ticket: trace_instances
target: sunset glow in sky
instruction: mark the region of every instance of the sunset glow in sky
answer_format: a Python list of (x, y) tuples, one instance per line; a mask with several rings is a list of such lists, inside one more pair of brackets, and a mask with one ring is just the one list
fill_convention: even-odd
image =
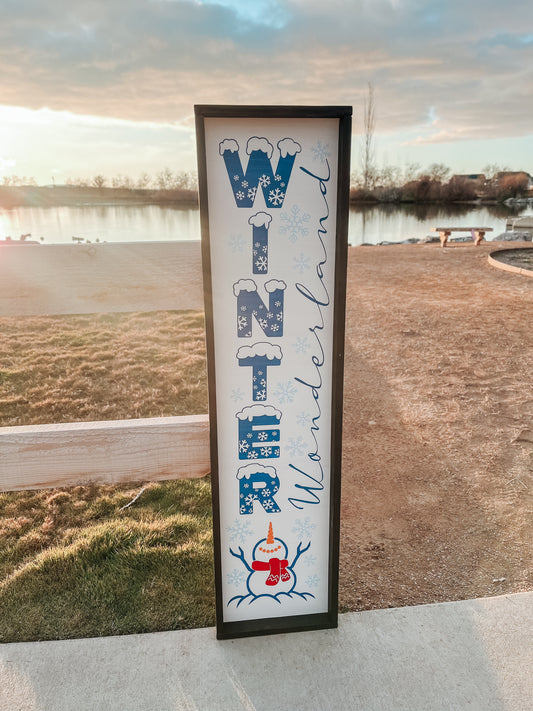
[(126, 175), (136, 179), (144, 172), (153, 175), (166, 166), (176, 170), (196, 170), (193, 112), (194, 103), (241, 104), (353, 105), (354, 109), (353, 168), (358, 168), (363, 106), (369, 81), (374, 85), (377, 120), (375, 138), (378, 163), (399, 165), (444, 162), (455, 172), (478, 172), (489, 163), (533, 172), (533, 3), (529, 0), (504, 3), (491, 0), (265, 0), (48, 0), (0, 0), (2, 15), (0, 26), (0, 175), (32, 176), (41, 184), (66, 182), (67, 178)]

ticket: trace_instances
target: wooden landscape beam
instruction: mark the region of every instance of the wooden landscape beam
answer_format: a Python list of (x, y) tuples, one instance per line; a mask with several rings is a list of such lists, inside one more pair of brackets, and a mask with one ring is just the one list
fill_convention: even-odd
[(138, 481), (154, 481), (201, 477), (210, 472), (209, 426), (207, 414), (194, 416), (153, 418), (144, 419), (9, 427), (0, 428), (0, 491), (8, 491), (71, 486), (90, 483), (111, 484)]
[(176, 241), (172, 242), (146, 242), (58, 245), (0, 245), (0, 316), (46, 315), (171, 310), (203, 310), (203, 295), (200, 241)]
[[(200, 242), (177, 241), (58, 245), (0, 245), (0, 317), (171, 310), (204, 310)], [(23, 426), (0, 428), (0, 491), (34, 489), (92, 483), (113, 483), (200, 477), (210, 472), (208, 415), (199, 416)]]

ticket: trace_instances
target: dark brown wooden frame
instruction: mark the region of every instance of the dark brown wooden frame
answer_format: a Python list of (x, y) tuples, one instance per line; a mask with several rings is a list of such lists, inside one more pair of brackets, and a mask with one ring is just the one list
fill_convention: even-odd
[[(267, 634), (334, 628), (338, 626), (338, 596), (342, 438), (344, 348), (350, 162), (352, 108), (345, 106), (252, 106), (196, 105), (195, 110), (202, 246), (209, 394), (209, 409), (216, 595), (217, 639), (224, 639)], [(276, 118), (317, 119), (332, 118), (339, 119), (335, 265), (332, 383), (330, 502), (330, 532), (329, 549), (328, 612), (324, 613), (231, 622), (223, 622), (218, 462), (217, 419), (213, 314), (208, 203), (209, 197), (208, 190), (204, 122), (205, 118), (251, 118), (272, 119)]]

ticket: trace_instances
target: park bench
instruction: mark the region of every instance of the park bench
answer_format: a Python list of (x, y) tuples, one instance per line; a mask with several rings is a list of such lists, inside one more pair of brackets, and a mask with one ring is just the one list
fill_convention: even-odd
[(432, 227), (432, 231), (439, 233), (440, 241), (442, 247), (445, 247), (448, 239), (452, 232), (470, 232), (476, 246), (482, 241), (486, 232), (493, 231), (493, 228), (487, 227)]

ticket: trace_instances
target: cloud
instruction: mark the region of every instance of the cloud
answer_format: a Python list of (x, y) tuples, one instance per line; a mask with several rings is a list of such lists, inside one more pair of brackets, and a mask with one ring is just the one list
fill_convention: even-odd
[(13, 168), (16, 164), (16, 160), (11, 158), (6, 158), (2, 156), (0, 156), (0, 172), (5, 173), (3, 172), (8, 172), (9, 169)]
[[(16, 157), (16, 173), (34, 176), (40, 183), (49, 183), (52, 171), (64, 182), (68, 176), (90, 178), (98, 172), (108, 177), (121, 173), (136, 179), (144, 170), (153, 176), (166, 165), (181, 170), (194, 170), (196, 162), (193, 130), (185, 126), (150, 122), (136, 122), (119, 119), (79, 115), (68, 112), (57, 112), (46, 109), (35, 111), (18, 107), (0, 107), (0, 145), (9, 145), (10, 153)], [(14, 174), (15, 160), (6, 155), (0, 162), (0, 175)]]
[(216, 5), (231, 9), (235, 14), (235, 18), (236, 22), (243, 22), (252, 26), (263, 26), (279, 28), (284, 27), (287, 23), (290, 17), (284, 3), (277, 0), (234, 0), (198, 0), (199, 4), (212, 5)]
[[(531, 134), (533, 62), (533, 6), (529, 0), (515, 0), (512, 9), (494, 0), (447, 0), (355, 0), (349, 4), (343, 0), (179, 0), (140, 0), (74, 3), (66, 0), (4, 0), (6, 18), (0, 27), (0, 97), (8, 104), (135, 121), (190, 125), (193, 103), (324, 104), (354, 104), (356, 129), (369, 80), (376, 88), (377, 133), (410, 131), (414, 142), (425, 143), (481, 137)], [(427, 119), (429, 109), (433, 106), (439, 123), (428, 128)]]

